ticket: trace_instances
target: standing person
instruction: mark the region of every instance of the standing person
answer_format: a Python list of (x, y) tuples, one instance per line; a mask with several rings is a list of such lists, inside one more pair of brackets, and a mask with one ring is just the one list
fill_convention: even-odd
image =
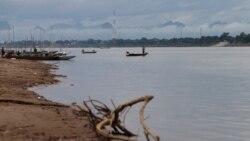
[(34, 47), (34, 53), (37, 53), (37, 49), (38, 48)]
[(143, 46), (142, 48), (142, 52), (144, 55), (145, 51), (145, 46)]
[(1, 52), (1, 57), (4, 57), (5, 52), (4, 47), (2, 47)]

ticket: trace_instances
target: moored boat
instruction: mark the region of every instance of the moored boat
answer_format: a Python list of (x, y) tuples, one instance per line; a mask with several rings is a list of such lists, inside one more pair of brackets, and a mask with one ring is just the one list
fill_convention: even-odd
[(35, 60), (48, 60), (46, 61), (51, 60), (69, 60), (73, 58), (75, 58), (75, 56), (40, 56), (32, 55), (34, 56), (28, 55), (12, 55), (6, 58), (10, 58), (20, 59)]
[(70, 56), (66, 54), (60, 54), (56, 52), (58, 51), (52, 52), (45, 51), (37, 52), (20, 52), (8, 51), (10, 52), (6, 52), (6, 55), (5, 53), (4, 58), (9, 58), (9, 59), (13, 58), (18, 59), (37, 60), (68, 60), (73, 58), (76, 56)]
[(76, 57), (74, 56), (59, 56), (58, 60), (70, 60), (71, 59)]

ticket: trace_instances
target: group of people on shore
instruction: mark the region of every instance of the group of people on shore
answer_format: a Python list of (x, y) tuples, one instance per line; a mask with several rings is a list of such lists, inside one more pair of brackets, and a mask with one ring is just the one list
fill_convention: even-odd
[[(11, 55), (15, 53), (16, 55), (20, 55), (22, 53), (20, 51), (8, 50), (7, 50), (3, 47), (1, 47), (1, 58), (7, 58), (11, 56)], [(34, 52), (37, 52), (37, 50), (38, 49), (34, 48)], [(26, 52), (24, 49), (23, 52)]]
[(11, 50), (7, 49), (7, 50), (3, 47), (1, 47), (1, 58), (6, 58), (10, 57), (10, 55), (15, 51)]

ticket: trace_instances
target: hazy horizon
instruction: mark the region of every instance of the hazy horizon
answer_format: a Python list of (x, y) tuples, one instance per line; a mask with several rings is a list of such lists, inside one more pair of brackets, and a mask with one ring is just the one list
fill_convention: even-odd
[[(117, 33), (114, 37), (124, 39), (137, 39), (142, 37), (151, 38), (198, 37), (202, 35), (208, 36), (219, 35), (224, 32), (229, 32), (232, 36), (243, 32), (250, 33), (250, 7), (250, 1), (244, 0), (212, 0), (208, 1), (202, 0), (189, 0), (188, 2), (183, 0), (159, 0), (155, 1), (149, 0), (124, 1), (118, 0), (109, 0), (105, 1), (97, 0), (74, 0), (70, 1), (64, 0), (14, 0), (0, 0), (0, 43), (13, 37), (9, 37), (8, 32), (12, 32), (13, 26), (15, 30), (15, 40), (29, 39), (32, 33), (38, 39), (42, 30), (42, 39), (48, 39), (53, 38), (53, 40), (68, 39), (86, 40), (91, 38), (96, 39), (108, 40), (112, 38), (112, 30), (113, 20), (116, 19), (116, 27)], [(114, 18), (113, 14), (114, 9), (116, 13)]]

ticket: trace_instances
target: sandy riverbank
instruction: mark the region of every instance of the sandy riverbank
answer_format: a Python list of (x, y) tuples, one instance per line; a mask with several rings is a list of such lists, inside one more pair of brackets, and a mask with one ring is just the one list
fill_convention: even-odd
[(0, 128), (0, 140), (8, 141), (11, 140), (19, 141), (40, 140), (59, 141), (68, 140), (78, 140), (85, 141), (89, 140), (93, 141), (97, 140), (95, 137), (95, 133), (89, 127), (89, 122), (87, 121), (87, 117), (80, 117), (72, 113), (72, 110), (69, 106), (49, 101), (40, 96), (34, 92), (27, 90), (28, 87), (44, 84), (47, 85), (58, 82), (55, 79), (56, 75), (50, 73), (50, 69), (55, 69), (55, 66), (50, 65), (39, 62), (24, 60), (12, 60), (0, 58)]

